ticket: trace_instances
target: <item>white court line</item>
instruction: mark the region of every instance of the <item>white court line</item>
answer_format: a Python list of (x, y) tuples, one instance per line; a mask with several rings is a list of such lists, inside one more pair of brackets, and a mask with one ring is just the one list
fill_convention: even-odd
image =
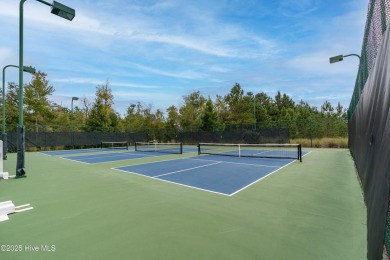
[(265, 150), (267, 151), (257, 152), (259, 153), (254, 153), (254, 155), (258, 155), (270, 152), (272, 150)]
[[(125, 160), (139, 159), (146, 158), (159, 157), (161, 156), (146, 155), (138, 153), (131, 153), (132, 156), (133, 155), (141, 155), (143, 156), (134, 158), (134, 156), (127, 157), (122, 159), (121, 156), (116, 156), (114, 155), (121, 154), (123, 153), (118, 153), (111, 155), (112, 154), (108, 154), (107, 156), (70, 156), (71, 157), (80, 157), (80, 159), (75, 159), (77, 158), (71, 159), (68, 157), (57, 157), (59, 158), (76, 162), (87, 164), (92, 164), (107, 163), (116, 161)], [(88, 159), (86, 160), (95, 159), (102, 159), (109, 158), (111, 157), (119, 157), (118, 160), (105, 161), (99, 162), (93, 162), (91, 163), (83, 161), (83, 160)], [(127, 154), (122, 154), (125, 155), (131, 154), (129, 153)]]
[(307, 153), (302, 156), (303, 157), (310, 154), (312, 151), (308, 151)]
[(285, 165), (280, 167), (274, 171), (270, 173), (268, 173), (268, 174), (253, 182), (240, 189), (229, 195), (230, 196), (232, 196), (247, 188), (263, 179), (275, 173), (291, 164), (296, 162), (297, 161), (293, 161)]
[[(182, 186), (212, 193), (231, 197), (232, 196), (238, 193), (254, 184), (284, 168), (291, 164), (296, 162), (296, 159), (288, 163), (283, 166), (275, 166), (263, 165), (253, 164), (239, 163), (220, 161), (211, 160), (203, 159), (198, 159), (191, 157), (186, 158), (172, 159), (166, 160), (153, 162), (149, 162), (138, 164), (136, 165), (156, 163), (167, 161), (182, 160), (187, 159), (192, 160), (196, 160), (214, 162), (214, 163), (182, 170), (155, 176), (150, 176), (134, 172), (118, 169), (123, 167), (136, 166), (134, 165), (122, 166), (110, 169), (114, 170), (129, 173), (148, 178), (166, 182)], [(200, 188), (193, 186), (188, 185), (162, 179), (158, 177), (179, 172), (187, 171), (192, 169), (199, 168), (212, 165), (218, 164), (220, 163), (224, 163), (241, 165), (257, 166), (275, 168), (279, 168), (272, 172), (271, 172), (257, 180), (236, 191), (230, 194), (223, 193), (205, 189)], [(310, 151), (304, 155), (306, 155), (312, 152)]]
[(114, 170), (132, 174), (148, 178), (155, 180), (166, 182), (172, 184), (179, 185), (185, 187), (194, 189), (208, 192), (220, 195), (228, 196), (232, 196), (231, 195), (219, 192), (214, 191), (201, 188), (200, 188), (193, 186), (188, 185), (175, 182), (162, 179), (156, 178), (151, 176), (145, 175), (139, 173), (122, 170), (115, 168), (111, 168)]
[(146, 155), (142, 153), (136, 153), (130, 152), (132, 153), (116, 153), (102, 154), (90, 155), (70, 156), (66, 158), (75, 157), (85, 159), (97, 159), (102, 158), (119, 157), (128, 157), (130, 154), (130, 157), (133, 157), (133, 155), (140, 155), (146, 157), (156, 157), (153, 155)]
[(155, 176), (153, 177), (157, 178), (159, 177), (168, 175), (176, 173), (181, 172), (187, 171), (195, 169), (209, 166), (219, 164), (222, 162), (216, 162), (214, 163), (208, 164), (200, 166), (189, 168), (177, 171), (167, 173)]
[[(95, 152), (91, 150), (97, 150), (101, 148), (91, 148), (87, 149), (81, 149), (63, 150), (57, 150), (45, 151), (41, 151), (38, 153), (53, 157), (56, 156), (61, 156), (73, 154), (80, 154), (92, 152)], [(67, 152), (64, 154), (54, 154), (57, 153), (64, 153), (62, 152)], [(54, 153), (53, 155), (49, 153)], [(77, 151), (75, 152), (73, 153), (73, 151)], [(84, 152), (79, 152), (82, 151)]]
[(71, 159), (64, 157), (58, 157), (58, 158), (67, 160), (75, 162), (82, 163), (90, 165), (91, 163), (80, 161)]
[(229, 164), (245, 165), (252, 166), (259, 166), (264, 167), (277, 168), (281, 166), (264, 165), (258, 164), (241, 163), (234, 162), (222, 161), (213, 160), (203, 159), (199, 159), (189, 158), (187, 159), (194, 160), (208, 161), (221, 162)]
[[(175, 158), (173, 159), (169, 159), (157, 161), (149, 162), (138, 163), (129, 165), (122, 166), (110, 168), (115, 170), (117, 170), (115, 169), (121, 168), (133, 166), (139, 165), (150, 164), (163, 162), (170, 161), (186, 159), (188, 158)], [(156, 157), (164, 157), (162, 156), (153, 156)]]

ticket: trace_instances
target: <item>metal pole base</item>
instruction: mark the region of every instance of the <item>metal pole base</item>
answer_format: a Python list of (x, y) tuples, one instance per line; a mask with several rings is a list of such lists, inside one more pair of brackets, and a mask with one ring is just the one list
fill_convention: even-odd
[(19, 125), (17, 128), (17, 157), (16, 174), (16, 178), (26, 177), (25, 164), (25, 131), (24, 126)]
[(3, 160), (7, 160), (7, 133), (2, 133), (3, 149)]

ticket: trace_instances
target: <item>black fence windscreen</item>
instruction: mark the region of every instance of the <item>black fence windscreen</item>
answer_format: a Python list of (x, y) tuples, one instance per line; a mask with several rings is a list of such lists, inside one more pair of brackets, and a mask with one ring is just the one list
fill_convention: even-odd
[[(33, 147), (44, 149), (52, 147), (60, 146), (67, 147), (100, 147), (102, 141), (119, 142), (126, 141), (133, 145), (137, 141), (148, 141), (148, 135), (144, 133), (118, 133), (96, 132), (45, 132), (33, 133), (29, 132), (31, 133), (26, 133), (25, 138), (26, 148)], [(8, 135), (8, 149), (11, 151), (16, 149), (16, 133), (10, 132)]]
[[(385, 243), (386, 224), (389, 199), (390, 169), (390, 48), (390, 38), (388, 30), (383, 35), (383, 36), (375, 61), (349, 121), (349, 147), (355, 162), (359, 177), (361, 182), (367, 208), (367, 223), (368, 259), (382, 259), (383, 249), (384, 245), (390, 245), (389, 240)], [(390, 6), (387, 1), (387, 6)]]
[(290, 138), (289, 129), (283, 128), (261, 128), (256, 130), (236, 131), (228, 131), (206, 132), (201, 131), (193, 132), (183, 132), (177, 134), (177, 140), (185, 144), (195, 144), (204, 142), (213, 143), (240, 143), (253, 144), (276, 143), (281, 144), (290, 142)]

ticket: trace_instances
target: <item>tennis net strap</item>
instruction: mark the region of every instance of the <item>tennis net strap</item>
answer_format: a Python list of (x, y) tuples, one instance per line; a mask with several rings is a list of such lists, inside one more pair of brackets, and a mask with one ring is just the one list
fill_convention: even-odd
[(212, 143), (198, 143), (198, 155), (205, 154), (226, 156), (245, 157), (265, 158), (286, 159), (294, 159), (302, 161), (302, 150), (300, 144), (234, 144)]
[(175, 154), (182, 154), (183, 152), (183, 144), (181, 143), (160, 143), (140, 142), (136, 142), (135, 145), (135, 151), (146, 152), (157, 152)]

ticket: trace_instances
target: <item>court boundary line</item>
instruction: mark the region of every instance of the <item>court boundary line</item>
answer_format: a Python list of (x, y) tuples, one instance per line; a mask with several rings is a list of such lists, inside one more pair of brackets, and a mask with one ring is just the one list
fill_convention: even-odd
[(161, 181), (176, 185), (179, 185), (185, 187), (194, 189), (208, 192), (220, 195), (227, 196), (232, 196), (229, 194), (227, 194), (210, 190), (200, 188), (193, 186), (188, 185), (179, 183), (166, 180), (150, 176), (144, 175), (142, 174), (129, 171), (126, 171), (114, 168), (112, 168), (110, 169), (130, 174), (128, 173), (151, 179), (159, 181)]
[[(232, 196), (247, 188), (248, 188), (254, 184), (267, 177), (284, 168), (290, 165), (291, 164), (295, 163), (298, 161), (296, 160), (295, 160), (291, 162), (270, 173), (265, 176), (264, 176), (261, 178), (250, 184), (235, 192), (230, 196)], [(311, 153), (313, 151), (308, 151), (305, 155), (301, 156), (303, 157)]]
[(64, 157), (56, 157), (58, 158), (71, 161), (79, 163), (88, 164), (86, 165), (90, 165), (93, 163), (89, 163), (75, 160)]
[[(110, 168), (113, 169), (125, 167), (138, 165), (149, 164), (162, 162), (169, 161), (178, 160), (187, 159), (191, 157), (187, 157), (185, 158), (179, 158), (167, 159), (158, 161), (146, 162), (139, 163), (137, 164), (133, 164), (121, 166)], [(164, 157), (162, 156), (154, 156), (157, 157)]]
[(291, 164), (296, 163), (296, 159), (284, 165), (280, 166), (269, 166), (277, 169), (256, 180), (253, 182), (230, 194), (218, 192), (201, 188), (180, 183), (166, 180), (159, 178), (159, 177), (176, 173), (209, 166), (214, 165), (226, 163), (235, 164), (242, 164), (252, 166), (259, 166), (268, 167), (264, 165), (247, 164), (241, 163), (236, 163), (221, 161), (213, 161), (217, 163), (208, 164), (200, 166), (188, 168), (186, 169), (168, 173), (166, 173), (154, 176), (150, 176), (143, 174), (130, 171), (121, 170), (120, 168), (146, 164), (150, 164), (168, 161), (187, 159), (193, 160), (212, 161), (214, 160), (198, 159), (194, 159), (191, 157), (186, 158), (181, 158), (159, 161), (151, 162), (147, 162), (139, 164), (129, 165), (110, 168), (113, 170), (120, 171), (125, 173), (129, 173), (144, 177), (150, 178), (155, 180), (164, 181), (169, 183), (183, 186), (200, 190), (223, 195), (231, 197), (260, 181), (271, 175), (288, 166)]
[(162, 174), (154, 176), (156, 178), (163, 176), (169, 175), (182, 172), (189, 171), (194, 169), (201, 168), (209, 166), (219, 164), (223, 162), (216, 162), (214, 163), (208, 164), (195, 167), (188, 168), (181, 170), (176, 171)]
[(291, 164), (295, 163), (296, 162), (295, 160), (279, 168), (272, 172), (251, 183), (238, 190), (233, 193), (232, 193), (231, 197), (232, 196), (247, 188), (248, 188), (261, 180), (262, 180), (268, 177), (282, 169), (290, 165)]
[[(146, 158), (161, 157), (159, 156), (149, 156), (148, 154), (148, 156), (133, 158), (120, 159), (120, 160), (107, 161), (91, 163), (80, 161), (73, 159), (68, 158), (70, 157), (57, 157), (60, 158), (72, 161), (88, 164), (94, 164), (107, 163), (119, 161), (130, 160), (142, 159)], [(113, 154), (108, 154), (111, 155), (107, 157), (114, 157), (114, 155), (120, 154), (122, 153), (115, 153)], [(78, 156), (70, 156), (73, 157), (78, 157)], [(95, 159), (93, 158), (87, 158), (90, 159)], [(83, 155), (79, 156), (80, 157), (83, 157), (81, 156)], [(129, 152), (128, 154), (130, 154)]]
[(260, 152), (253, 154), (256, 155), (263, 154), (268, 152), (272, 150), (265, 150), (267, 151)]
[(78, 149), (64, 150), (66, 149), (58, 150), (43, 151), (39, 151), (38, 153), (53, 157), (54, 156), (59, 156), (57, 155), (51, 155), (47, 153), (53, 152), (53, 153), (57, 152), (74, 151), (81, 151), (96, 150), (100, 150), (100, 148), (89, 148), (87, 149)]
[[(128, 152), (124, 153), (110, 153), (106, 154), (106, 156), (104, 156), (104, 158), (109, 157), (114, 157), (119, 155), (123, 155), (124, 156), (128, 154), (135, 155), (144, 155), (141, 153), (131, 152)], [(101, 155), (105, 155), (104, 154), (95, 154), (93, 155), (89, 155), (73, 156), (70, 157), (74, 157), (91, 157), (87, 159), (92, 159), (102, 157)], [(155, 156), (145, 155), (145, 157), (153, 157)]]

